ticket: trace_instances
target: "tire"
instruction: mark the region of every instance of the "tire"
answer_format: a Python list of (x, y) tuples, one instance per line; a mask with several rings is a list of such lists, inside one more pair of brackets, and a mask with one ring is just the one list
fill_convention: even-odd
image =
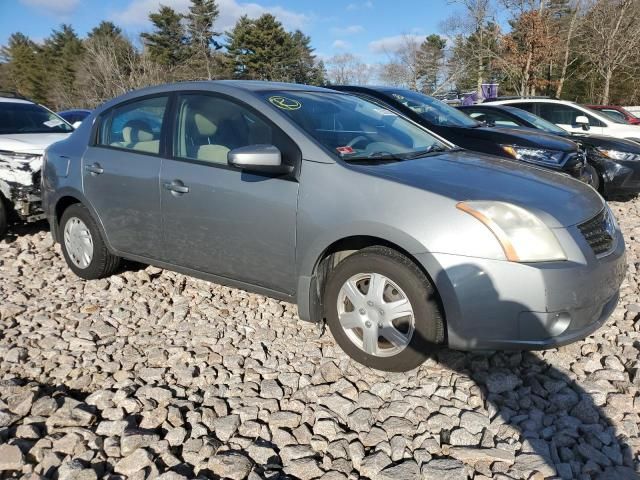
[(7, 232), (7, 210), (2, 195), (0, 195), (0, 239), (4, 238)]
[(601, 193), (602, 193), (602, 186), (600, 176), (597, 170), (591, 165), (587, 164), (585, 167), (585, 169), (589, 174), (591, 178), (591, 186), (597, 191)]
[[(379, 370), (398, 372), (408, 371), (421, 365), (431, 353), (444, 343), (445, 328), (436, 293), (429, 279), (410, 259), (396, 251), (386, 247), (369, 247), (347, 257), (329, 274), (323, 300), (325, 317), (336, 342), (354, 360), (366, 366)], [(408, 299), (409, 307), (400, 308), (394, 313), (390, 306), (395, 301), (399, 302)], [(380, 296), (372, 292), (369, 296), (369, 285), (385, 285), (377, 290), (384, 293)], [(410, 311), (414, 314), (403, 317), (394, 318), (398, 312)], [(369, 352), (365, 351), (365, 332), (371, 332), (367, 335)], [(386, 338), (395, 338), (394, 343)], [(361, 325), (353, 328), (347, 325)], [(375, 344), (375, 351), (370, 347)], [(354, 292), (353, 286), (359, 290)], [(355, 303), (351, 302), (353, 296)]]
[[(73, 204), (65, 210), (60, 221), (61, 245), (63, 254), (69, 268), (78, 276), (86, 280), (93, 280), (107, 277), (116, 271), (120, 263), (120, 258), (110, 253), (106, 246), (96, 223), (86, 207), (81, 204)], [(90, 258), (79, 254), (79, 250), (70, 238), (76, 238), (81, 237), (83, 245), (91, 244), (92, 253)], [(82, 233), (73, 235), (74, 230)]]

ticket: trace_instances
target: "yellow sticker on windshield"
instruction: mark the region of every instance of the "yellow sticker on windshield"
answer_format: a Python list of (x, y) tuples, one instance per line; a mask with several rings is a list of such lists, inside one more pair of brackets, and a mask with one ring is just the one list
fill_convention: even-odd
[(302, 104), (297, 100), (281, 96), (273, 96), (269, 98), (269, 102), (281, 109), (286, 110), (296, 110), (301, 108)]

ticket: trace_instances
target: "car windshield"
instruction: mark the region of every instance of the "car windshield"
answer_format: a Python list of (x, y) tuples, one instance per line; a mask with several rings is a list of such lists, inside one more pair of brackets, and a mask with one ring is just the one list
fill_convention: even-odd
[(560, 127), (536, 115), (524, 110), (514, 108), (509, 111), (514, 115), (529, 123), (533, 124), (536, 128), (546, 132), (558, 135), (566, 135), (567, 131)]
[(449, 148), (442, 142), (417, 125), (380, 105), (353, 95), (334, 92), (273, 91), (263, 92), (264, 100), (282, 112), (328, 150), (344, 160), (403, 160), (443, 151)]
[(21, 134), (44, 133), (68, 133), (73, 131), (73, 127), (63, 120), (62, 118), (39, 105), (31, 103), (13, 102), (0, 102), (0, 134)]
[(613, 122), (619, 124), (629, 124), (626, 120), (618, 118), (616, 118), (613, 116), (607, 114), (607, 112), (590, 108), (585, 106), (580, 106), (584, 109), (590, 112), (595, 113), (598, 118), (603, 118), (611, 122)]
[(606, 109), (591, 109), (605, 115), (616, 123), (625, 124), (630, 123), (626, 119), (623, 113), (616, 110)]
[(447, 126), (473, 128), (480, 126), (481, 124), (453, 107), (441, 101), (423, 94), (409, 90), (399, 89), (388, 89), (383, 92), (393, 97), (397, 101), (409, 108), (431, 123), (440, 126)]

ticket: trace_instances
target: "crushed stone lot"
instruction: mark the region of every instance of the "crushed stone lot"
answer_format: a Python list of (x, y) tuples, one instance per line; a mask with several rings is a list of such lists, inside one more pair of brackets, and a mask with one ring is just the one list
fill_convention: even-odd
[(207, 478), (438, 479), (639, 479), (640, 373), (640, 295), (637, 270), (640, 266), (640, 199), (610, 203), (627, 239), (629, 268), (617, 309), (604, 327), (585, 340), (559, 349), (529, 353), (463, 353), (444, 350), (417, 370), (404, 374), (379, 373), (352, 362), (320, 326), (298, 321), (292, 305), (155, 268), (131, 265), (109, 279), (91, 282), (80, 281), (69, 270), (43, 225), (22, 228), (0, 243), (0, 477), (46, 478), (89, 480), (99, 478)]

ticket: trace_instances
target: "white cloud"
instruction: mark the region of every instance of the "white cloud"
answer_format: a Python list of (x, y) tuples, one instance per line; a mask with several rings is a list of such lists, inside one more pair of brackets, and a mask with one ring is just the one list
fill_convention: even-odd
[(406, 39), (417, 41), (421, 43), (425, 40), (425, 35), (419, 35), (411, 34), (409, 35), (399, 35), (386, 37), (370, 42), (368, 46), (370, 51), (373, 53), (378, 54), (386, 53), (395, 51), (406, 43)]
[(338, 39), (333, 42), (332, 47), (335, 49), (344, 50), (350, 48), (351, 45), (348, 42), (341, 40)]
[(344, 36), (356, 34), (364, 31), (364, 27), (361, 25), (352, 25), (344, 27), (335, 27), (330, 30), (336, 36)]
[(374, 6), (372, 0), (368, 0), (363, 2), (357, 3), (351, 3), (347, 5), (346, 9), (349, 11), (353, 11), (365, 9), (370, 9)]
[[(307, 15), (289, 10), (279, 6), (267, 7), (254, 3), (245, 3), (234, 0), (217, 0), (220, 14), (215, 26), (218, 31), (230, 30), (241, 16), (246, 15), (251, 18), (256, 18), (265, 13), (272, 13), (288, 29), (299, 29), (304, 27), (309, 20)], [(187, 12), (191, 0), (132, 0), (125, 9), (113, 15), (113, 19), (125, 26), (143, 26), (149, 23), (148, 14), (159, 10), (160, 5), (166, 5), (182, 13)]]
[(20, 0), (21, 3), (27, 6), (40, 10), (40, 11), (58, 16), (64, 16), (69, 14), (79, 5), (79, 0)]

